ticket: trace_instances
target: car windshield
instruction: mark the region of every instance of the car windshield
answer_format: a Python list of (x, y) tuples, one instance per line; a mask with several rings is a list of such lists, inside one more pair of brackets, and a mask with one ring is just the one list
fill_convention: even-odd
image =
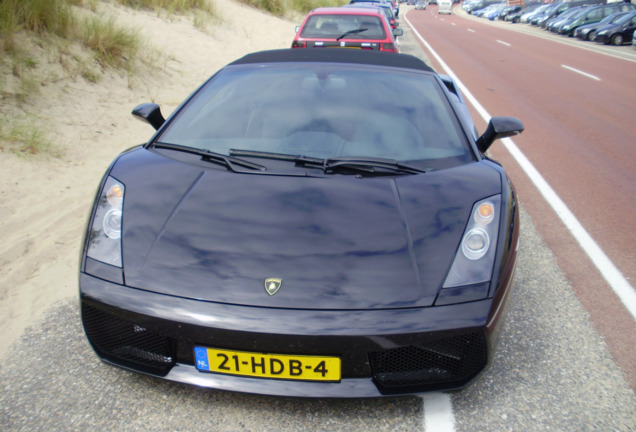
[(537, 14), (541, 14), (545, 12), (547, 8), (548, 8), (552, 5), (543, 5), (534, 10), (535, 13)]
[(185, 105), (157, 138), (157, 142), (189, 147), (229, 155), (231, 148), (326, 159), (340, 157), (375, 157), (401, 161), (434, 161), (426, 167), (441, 168), (470, 162), (474, 159), (465, 134), (436, 76), (388, 68), (326, 63), (309, 63), (299, 64), (282, 63), (269, 65), (238, 65), (226, 67), (211, 80)]
[(364, 15), (332, 14), (318, 14), (309, 16), (301, 32), (300, 36), (306, 38), (338, 38), (346, 34), (351, 34), (350, 38), (361, 39), (384, 39), (387, 37), (380, 16)]
[(615, 22), (617, 25), (621, 25), (629, 21), (632, 17), (636, 16), (636, 14), (630, 13), (626, 15), (615, 21)]
[(588, 6), (579, 6), (568, 9), (560, 15), (564, 18), (576, 18), (583, 15), (589, 11), (589, 10)]
[(594, 23), (594, 25), (596, 25), (600, 26), (605, 24), (612, 23), (617, 21), (627, 13), (625, 12), (618, 12), (608, 16), (603, 19), (598, 23)]
[(562, 4), (560, 3), (554, 3), (556, 4), (549, 5), (545, 10), (546, 14), (549, 14), (560, 8)]

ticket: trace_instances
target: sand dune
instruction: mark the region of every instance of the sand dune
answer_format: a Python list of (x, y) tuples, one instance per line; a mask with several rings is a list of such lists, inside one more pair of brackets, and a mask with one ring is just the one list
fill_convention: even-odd
[(0, 291), (0, 327), (4, 331), (0, 343), (0, 354), (4, 354), (10, 345), (54, 303), (77, 295), (78, 265), (81, 241), (91, 203), (102, 175), (114, 156), (127, 148), (146, 141), (152, 134), (153, 128), (132, 118), (130, 111), (139, 103), (152, 101), (161, 105), (164, 115), (169, 115), (183, 99), (208, 77), (221, 67), (247, 53), (265, 49), (288, 48), (293, 38), (296, 22), (271, 16), (249, 7), (227, 0), (214, 0), (223, 20), (205, 31), (197, 29), (188, 17), (162, 17), (153, 12), (132, 10), (104, 2), (99, 4), (99, 14), (114, 17), (120, 23), (139, 29), (150, 45), (159, 50), (161, 69), (139, 74), (131, 78), (110, 71), (95, 85), (77, 77), (62, 77), (42, 88), (40, 94), (21, 109), (38, 118), (56, 147), (61, 150), (60, 158), (23, 158), (8, 152), (0, 152)]

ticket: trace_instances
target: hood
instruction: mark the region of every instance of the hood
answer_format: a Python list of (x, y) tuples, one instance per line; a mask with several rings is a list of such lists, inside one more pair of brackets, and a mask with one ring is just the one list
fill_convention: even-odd
[[(217, 167), (209, 168), (179, 162), (143, 148), (120, 157), (110, 174), (125, 184), (122, 241), (125, 284), (129, 286), (169, 295), (215, 302), (266, 307), (314, 309), (378, 309), (428, 306), (432, 304), (454, 257), (473, 204), (483, 198), (501, 192), (500, 174), (488, 163), (482, 162), (420, 175), (367, 178), (339, 175), (318, 178), (287, 176), (236, 174)], [(266, 292), (264, 284), (267, 278), (281, 279), (283, 284), (274, 296)]]
[(621, 26), (620, 24), (614, 23), (609, 23), (602, 26), (597, 29), (597, 34), (603, 32), (611, 31)]

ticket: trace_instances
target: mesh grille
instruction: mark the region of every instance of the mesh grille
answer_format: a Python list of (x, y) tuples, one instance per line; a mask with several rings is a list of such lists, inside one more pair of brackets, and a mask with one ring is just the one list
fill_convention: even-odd
[(175, 342), (171, 338), (163, 337), (140, 326), (116, 317), (87, 305), (82, 304), (82, 319), (87, 337), (100, 356), (115, 363), (144, 372), (159, 375), (165, 375), (171, 369), (175, 362)]
[(483, 336), (479, 331), (440, 339), (423, 344), (403, 347), (370, 353), (370, 360), (374, 378), (378, 386), (386, 390), (397, 389), (404, 391), (404, 388), (433, 389), (437, 387), (461, 386), (471, 379), (487, 364), (487, 346)]

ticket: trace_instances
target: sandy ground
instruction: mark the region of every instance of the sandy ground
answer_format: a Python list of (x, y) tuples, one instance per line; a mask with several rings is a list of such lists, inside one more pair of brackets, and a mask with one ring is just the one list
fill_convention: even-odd
[(6, 353), (9, 346), (53, 304), (77, 295), (80, 246), (89, 210), (101, 177), (114, 157), (124, 149), (146, 141), (154, 129), (130, 116), (130, 112), (139, 102), (157, 102), (166, 116), (203, 81), (221, 67), (246, 53), (265, 49), (288, 48), (293, 38), (295, 25), (301, 20), (280, 19), (228, 0), (213, 0), (223, 20), (202, 31), (195, 27), (191, 17), (173, 17), (159, 16), (153, 12), (135, 11), (100, 2), (98, 12), (104, 16), (114, 16), (118, 23), (141, 29), (149, 44), (160, 52), (161, 68), (149, 74), (136, 75), (132, 78), (110, 72), (95, 85), (80, 78), (62, 77), (42, 87), (40, 95), (23, 107), (23, 111), (38, 117), (61, 154), (60, 158), (20, 157), (6, 151), (0, 153), (0, 330), (0, 355)]

